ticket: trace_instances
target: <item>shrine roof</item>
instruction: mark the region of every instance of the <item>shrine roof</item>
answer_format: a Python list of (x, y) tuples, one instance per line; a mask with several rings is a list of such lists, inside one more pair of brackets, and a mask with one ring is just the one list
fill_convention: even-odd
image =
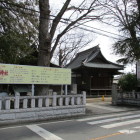
[(125, 67), (123, 65), (119, 65), (115, 63), (108, 61), (103, 55), (99, 47), (100, 46), (97, 46), (93, 47), (87, 50), (81, 52), (77, 54), (75, 58), (66, 66), (67, 68), (76, 69), (82, 66), (94, 68), (103, 68), (114, 69), (121, 70)]

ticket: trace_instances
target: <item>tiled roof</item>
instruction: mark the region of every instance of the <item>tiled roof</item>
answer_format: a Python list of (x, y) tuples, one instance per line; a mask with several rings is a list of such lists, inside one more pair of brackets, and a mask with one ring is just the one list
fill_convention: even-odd
[(104, 68), (111, 69), (116, 69), (120, 70), (120, 66), (111, 64), (98, 64), (90, 63), (86, 63), (83, 65), (87, 67), (98, 68), (102, 68), (106, 69)]
[[(107, 60), (105, 58), (102, 54), (100, 50), (99, 46), (94, 46), (96, 47), (93, 47), (87, 50), (81, 52), (77, 54), (75, 58), (65, 67), (69, 68), (74, 69), (81, 67), (81, 66), (97, 68), (109, 68), (116, 69), (120, 70), (118, 69), (123, 69), (123, 67), (124, 66), (120, 65), (110, 62)], [(106, 63), (101, 63), (103, 64), (99, 63), (98, 65), (98, 62), (95, 63), (90, 61), (93, 61), (96, 57), (97, 56), (99, 55), (97, 54), (101, 54), (102, 58)]]

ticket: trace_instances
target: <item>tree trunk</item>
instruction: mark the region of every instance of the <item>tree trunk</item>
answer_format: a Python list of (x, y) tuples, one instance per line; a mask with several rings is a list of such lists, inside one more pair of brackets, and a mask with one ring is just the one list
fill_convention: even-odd
[(139, 14), (140, 17), (140, 0), (136, 0), (137, 2)]
[[(49, 33), (49, 27), (50, 13), (49, 4), (49, 0), (39, 0), (40, 17), (39, 20), (40, 20), (39, 29), (39, 49), (38, 62), (38, 66), (50, 66), (50, 57), (51, 45), (51, 41)], [(39, 95), (46, 95), (48, 90), (49, 89), (47, 85), (37, 85), (36, 88), (36, 94)]]

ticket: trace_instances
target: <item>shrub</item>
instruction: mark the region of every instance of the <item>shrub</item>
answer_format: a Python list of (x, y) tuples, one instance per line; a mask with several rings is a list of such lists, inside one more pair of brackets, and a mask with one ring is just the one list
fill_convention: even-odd
[(135, 90), (137, 86), (137, 82), (136, 75), (131, 73), (130, 73), (123, 75), (119, 80), (118, 84), (122, 90), (123, 91), (130, 91)]

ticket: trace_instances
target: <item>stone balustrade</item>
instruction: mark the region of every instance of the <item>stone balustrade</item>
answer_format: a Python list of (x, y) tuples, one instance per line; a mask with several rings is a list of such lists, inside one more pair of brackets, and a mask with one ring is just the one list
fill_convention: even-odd
[(81, 94), (71, 95), (58, 95), (54, 92), (52, 96), (21, 96), (10, 97), (0, 98), (0, 112), (1, 110), (5, 110), (22, 109), (38, 108), (42, 108), (44, 107), (48, 108), (49, 107), (53, 107), (60, 106), (60, 107), (64, 106), (85, 105), (86, 101), (85, 93)]
[(140, 106), (140, 92), (129, 92), (125, 93), (117, 93), (117, 104), (125, 104), (132, 105), (136, 105)]
[(86, 97), (86, 93), (84, 91), (82, 94), (66, 95), (58, 95), (54, 92), (53, 91), (53, 95), (43, 96), (24, 96), (6, 97), (0, 98), (0, 124), (5, 123), (16, 122), (20, 121), (41, 120), (52, 118), (64, 117), (69, 116), (73, 116), (83, 114), (85, 114)]
[(140, 99), (140, 92), (128, 92), (126, 93), (117, 93), (117, 97), (119, 98), (128, 99)]

